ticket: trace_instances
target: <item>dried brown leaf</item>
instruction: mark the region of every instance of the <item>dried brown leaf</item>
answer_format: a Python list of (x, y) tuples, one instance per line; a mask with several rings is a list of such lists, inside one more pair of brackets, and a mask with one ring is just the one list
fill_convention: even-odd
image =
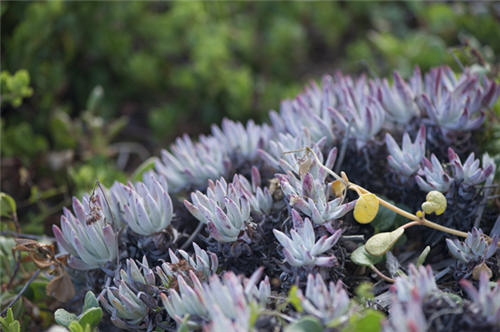
[(64, 269), (60, 268), (58, 271), (59, 273), (47, 284), (46, 289), (48, 295), (55, 297), (58, 301), (65, 302), (69, 300), (75, 296), (75, 289), (70, 277)]

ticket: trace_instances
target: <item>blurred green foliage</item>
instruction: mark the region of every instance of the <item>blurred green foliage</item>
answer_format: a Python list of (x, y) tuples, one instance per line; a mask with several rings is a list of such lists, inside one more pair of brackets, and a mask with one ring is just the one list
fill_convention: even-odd
[(2, 94), (1, 103), (10, 103), (12, 106), (17, 107), (21, 105), (23, 98), (29, 97), (32, 95), (33, 91), (31, 87), (29, 87), (30, 80), (29, 73), (25, 70), (19, 70), (13, 75), (6, 71), (2, 71), (0, 74), (0, 87)]
[[(464, 65), (498, 63), (500, 52), (500, 29), (498, 8), (489, 3), (441, 3), (407, 2), (392, 3), (344, 2), (283, 3), (279, 2), (136, 2), (111, 3), (50, 1), (46, 2), (9, 2), (1, 7), (1, 24), (2, 156), (6, 169), (25, 172), (19, 176), (2, 175), (2, 186), (18, 190), (19, 182), (36, 188), (36, 192), (47, 201), (46, 207), (38, 206), (47, 213), (58, 210), (50, 200), (57, 196), (61, 206), (61, 187), (66, 203), (70, 196), (90, 190), (97, 178), (106, 185), (122, 179), (147, 157), (143, 147), (155, 152), (181, 133), (196, 134), (207, 130), (210, 124), (217, 123), (225, 116), (238, 120), (265, 120), (269, 109), (278, 108), (280, 99), (294, 96), (309, 79), (319, 79), (321, 74), (339, 69), (353, 73), (366, 72), (370, 75), (390, 75), (395, 69), (407, 76), (417, 64), (424, 71), (435, 65), (448, 64), (459, 70), (458, 60)], [(127, 162), (119, 162), (125, 154), (115, 146), (117, 141), (142, 145), (136, 159), (126, 157)], [(28, 188), (14, 195), (17, 200), (32, 199), (33, 190)], [(37, 221), (47, 217), (38, 213)], [(49, 195), (54, 187), (59, 194)]]
[(490, 57), (495, 53), (500, 54), (500, 28), (488, 5), (403, 3), (393, 4), (349, 3), (220, 3), (188, 2), (154, 3), (134, 2), (111, 4), (51, 1), (32, 3), (9, 3), (3, 13), (2, 66), (10, 70), (27, 69), (32, 78), (35, 94), (29, 105), (37, 110), (37, 117), (30, 113), (36, 132), (41, 132), (56, 107), (66, 108), (72, 116), (81, 109), (94, 85), (101, 85), (108, 94), (100, 114), (107, 120), (120, 114), (132, 115), (145, 128), (151, 128), (159, 139), (171, 138), (186, 130), (196, 132), (227, 115), (233, 119), (264, 118), (268, 109), (279, 106), (279, 100), (298, 91), (306, 79), (315, 78), (321, 73), (344, 67), (359, 71), (369, 68), (377, 75), (384, 75), (396, 69), (408, 74), (416, 63), (424, 69), (444, 63), (455, 64), (447, 48), (460, 44), (460, 38), (469, 38), (479, 45), (490, 45), (485, 53)]

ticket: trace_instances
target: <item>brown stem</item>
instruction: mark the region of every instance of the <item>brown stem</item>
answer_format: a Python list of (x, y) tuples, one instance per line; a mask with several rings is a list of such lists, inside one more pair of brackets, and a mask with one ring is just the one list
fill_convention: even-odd
[(421, 222), (419, 221), (414, 221), (410, 222), (399, 227), (399, 228), (406, 229), (412, 227), (412, 226), (421, 225)]
[[(17, 274), (19, 270), (21, 258), (21, 256), (20, 252), (15, 252), (17, 253), (13, 253), (14, 258), (16, 262), (16, 264), (13, 272), (7, 284), (6, 289), (9, 289), (12, 285)], [(16, 209), (12, 213), (13, 222), (14, 222), (16, 230), (17, 233), (21, 233), (21, 229), (18, 218)]]
[(389, 277), (384, 274), (379, 270), (372, 264), (373, 265), (369, 265), (370, 269), (383, 279), (388, 282), (393, 283), (395, 282), (395, 280)]

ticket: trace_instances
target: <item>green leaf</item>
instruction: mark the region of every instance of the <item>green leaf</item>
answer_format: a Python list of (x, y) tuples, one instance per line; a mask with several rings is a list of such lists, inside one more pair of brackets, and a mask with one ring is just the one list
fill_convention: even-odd
[(106, 139), (108, 143), (114, 138), (125, 128), (128, 123), (128, 119), (124, 116), (114, 120), (108, 125), (106, 135)]
[(382, 257), (370, 255), (366, 250), (365, 245), (363, 245), (354, 250), (351, 254), (351, 259), (355, 264), (365, 266), (375, 265), (376, 264), (382, 260)]
[(56, 149), (72, 149), (76, 147), (79, 138), (78, 133), (69, 115), (65, 112), (61, 110), (56, 110), (52, 116), (49, 122), (50, 133), (54, 142)]
[(251, 302), (250, 305), (250, 313), (249, 322), (250, 330), (253, 330), (253, 328), (259, 317), (260, 313), (261, 312), (259, 307), (255, 302)]
[(69, 327), (70, 323), (74, 321), (78, 321), (78, 317), (74, 314), (69, 312), (64, 309), (57, 309), (55, 313), (54, 314), (54, 318), (57, 323), (65, 327)]
[(76, 321), (72, 321), (69, 325), (68, 327), (70, 331), (71, 332), (85, 332), (83, 327)]
[[(1, 216), (6, 217), (11, 217), (11, 214), (15, 212), (17, 209), (15, 201), (11, 196), (3, 192), (0, 192), (0, 206)], [(5, 208), (8, 207), (8, 209)]]
[(82, 312), (84, 312), (91, 308), (98, 307), (99, 307), (99, 305), (98, 301), (93, 292), (89, 290), (86, 294), (85, 296), (83, 310), (82, 308)]
[(8, 331), (6, 332), (20, 332), (20, 322), (17, 320), (16, 320), (10, 324), (9, 327)]
[(297, 291), (298, 293), (298, 289), (297, 285), (293, 285), (290, 290), (289, 293), (288, 298), (288, 302), (292, 304), (296, 311), (297, 310), (298, 312), (302, 312), (303, 310), (301, 303), (301, 299), (298, 296)]
[(373, 220), (371, 224), (374, 228), (374, 232), (377, 233), (388, 230), (389, 229), (394, 225), (396, 218), (398, 214), (384, 206), (380, 206), (379, 210), (374, 220)]
[(155, 165), (155, 163), (159, 160), (155, 157), (151, 157), (142, 162), (139, 166), (134, 172), (132, 176), (132, 181), (142, 181), (142, 177), (145, 172), (149, 170), (154, 169)]
[(417, 260), (417, 266), (419, 266), (423, 264), (430, 251), (430, 246), (426, 246), (422, 252), (419, 256)]
[(89, 309), (88, 309), (83, 313), (82, 314), (79, 320), (80, 325), (84, 327), (88, 325), (93, 328), (93, 327), (97, 327), (101, 320), (103, 315), (102, 309), (99, 307), (94, 307)]
[(5, 318), (1, 317), (0, 318), (0, 325), (2, 329), (2, 331), (9, 332), (20, 332), (20, 325), (19, 321), (14, 318), (14, 316), (12, 308), (7, 309), (7, 314)]
[(381, 321), (385, 318), (384, 314), (376, 310), (368, 309), (361, 314), (355, 314), (350, 317), (348, 325), (341, 332), (378, 332), (382, 330)]
[(33, 301), (35, 302), (42, 301), (47, 298), (46, 285), (47, 287), (48, 281), (46, 280), (36, 280), (30, 284), (25, 294)]
[(404, 228), (399, 227), (395, 230), (391, 232), (384, 232), (373, 235), (365, 244), (366, 251), (371, 255), (376, 256), (380, 256), (384, 255), (387, 251), (391, 249), (397, 241), (404, 233)]
[(179, 326), (177, 330), (177, 332), (189, 332), (189, 328), (188, 324), (189, 318), (190, 317), (189, 314), (185, 316), (182, 322)]
[(104, 89), (99, 85), (94, 87), (87, 101), (87, 110), (92, 112), (98, 108), (103, 98), (104, 94)]
[(321, 323), (317, 318), (310, 316), (305, 316), (299, 320), (285, 327), (284, 332), (321, 332), (324, 330)]
[(355, 292), (357, 297), (363, 301), (365, 301), (368, 299), (373, 299), (374, 297), (373, 290), (373, 286), (374, 285), (369, 282), (363, 282), (358, 286), (356, 287)]

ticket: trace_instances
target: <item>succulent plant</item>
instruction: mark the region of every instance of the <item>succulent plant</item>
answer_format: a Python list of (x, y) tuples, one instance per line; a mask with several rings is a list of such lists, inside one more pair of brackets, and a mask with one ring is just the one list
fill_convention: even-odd
[(112, 226), (106, 218), (97, 204), (86, 205), (86, 209), (78, 199), (73, 198), (73, 207), (74, 215), (67, 209), (63, 207), (63, 216), (61, 216), (61, 229), (57, 225), (53, 225), (52, 229), (59, 246), (70, 254), (68, 264), (75, 269), (83, 270), (96, 269), (116, 260), (118, 251), (118, 240), (117, 235)]
[(497, 249), (498, 236), (494, 236), (490, 244), (486, 242), (483, 232), (480, 229), (474, 228), (469, 232), (467, 238), (463, 241), (446, 239), (448, 249), (452, 256), (464, 263), (476, 262), (476, 263), (485, 261), (494, 255)]
[(301, 180), (297, 179), (290, 171), (287, 175), (279, 174), (276, 176), (280, 179), (281, 188), (289, 201), (291, 206), (300, 211), (311, 218), (315, 224), (323, 224), (342, 217), (354, 207), (355, 201), (342, 204), (342, 198), (340, 197), (330, 200), (330, 194), (331, 190), (329, 185), (318, 179), (313, 177), (312, 173), (306, 173)]
[[(112, 224), (114, 230), (117, 231), (121, 229), (124, 225), (123, 219), (122, 219), (119, 206), (113, 198), (112, 192), (114, 187), (118, 186), (120, 184), (117, 182), (109, 189), (105, 188), (101, 183), (97, 184), (90, 196), (88, 193), (82, 195), (81, 203), (84, 209), (87, 213), (92, 210), (94, 215), (97, 213), (101, 215), (106, 219), (108, 223)], [(95, 216), (89, 216), (92, 217), (97, 217)]]
[(169, 189), (173, 192), (192, 186), (196, 186), (201, 187), (205, 185), (208, 179), (214, 179), (226, 174), (230, 166), (230, 162), (224, 150), (216, 138), (209, 136), (201, 136), (200, 141), (195, 143), (186, 134), (181, 138), (177, 138), (176, 142), (171, 147), (171, 152), (162, 149), (162, 156), (161, 161), (157, 161), (155, 166), (158, 173), (165, 176), (169, 185)]
[[(351, 302), (341, 280), (327, 284), (323, 279), (339, 273), (325, 268), (343, 264), (343, 249), (335, 247), (343, 231), (340, 219), (356, 206), (353, 217), (360, 223), (372, 222), (381, 201), (375, 195), (393, 196), (402, 193), (399, 203), (414, 207), (418, 188), (430, 192), (422, 206), (423, 212), (441, 214), (448, 204), (449, 213), (437, 221), (442, 226), (469, 230), (473, 217), (482, 216), (489, 222), (492, 214), (486, 201), (496, 165), (486, 153), (481, 162), (472, 152), (463, 163), (453, 149), (448, 149), (449, 165), (440, 160), (443, 133), (448, 141), (481, 126), (486, 108), (492, 105), (500, 93), (499, 85), (468, 71), (458, 77), (447, 67), (433, 69), (423, 80), (419, 68), (406, 82), (395, 72), (394, 80), (357, 78), (338, 73), (335, 77), (325, 76), (320, 86), (313, 82), (298, 97), (283, 102), (279, 113), (271, 112), (271, 125), (244, 124), (225, 119), (220, 126), (212, 126), (212, 136), (201, 136), (197, 142), (185, 135), (177, 140), (155, 165), (156, 171), (145, 172), (142, 182), (127, 185), (116, 183), (108, 190), (99, 185), (92, 194), (73, 200), (73, 212), (65, 209), (59, 226), (54, 226), (54, 233), (61, 250), (69, 252), (69, 266), (78, 269), (97, 269), (86, 275), (86, 287), (101, 288), (100, 301), (118, 328), (139, 330), (172, 329), (172, 323), (206, 331), (240, 331), (281, 329), (281, 313), (262, 310), (267, 306), (279, 311), (283, 307), (270, 302), (271, 286), (267, 276), (260, 282), (264, 268), (260, 268), (249, 278), (225, 270), (252, 272), (256, 266), (265, 265), (273, 281), (283, 281), (278, 296), (294, 282), (301, 284), (307, 273), (319, 270), (321, 274), (308, 274), (306, 288), (296, 292), (303, 311), (295, 313), (300, 322), (305, 317), (327, 328), (353, 322), (354, 311), (361, 307)], [(498, 329), (500, 318), (500, 284), (489, 286), (484, 271), (494, 275), (497, 235), (490, 245), (479, 229), (473, 229), (464, 241), (447, 240), (449, 251), (459, 261), (454, 276), (465, 265), (475, 279), (482, 272), (478, 290), (468, 281), (460, 282), (472, 301), (456, 301), (439, 289), (430, 267), (409, 267), (408, 275), (398, 275), (394, 256), (388, 268), (395, 279), (389, 318), (383, 323), (384, 331), (423, 331), (441, 326), (473, 326), (481, 320)], [(390, 244), (405, 231), (400, 227), (392, 232), (378, 232), (357, 249), (360, 264), (371, 265), (385, 253), (387, 246), (377, 244), (390, 235)], [(342, 181), (328, 184), (328, 171), (337, 161), (337, 148), (341, 143), (342, 167), (353, 181), (349, 188), (361, 190), (357, 200), (345, 193)], [(196, 232), (185, 234), (193, 228), (192, 221), (179, 211), (179, 220), (173, 221), (173, 204), (169, 194), (188, 198), (183, 204), (210, 234), (208, 239)], [(182, 247), (174, 242), (165, 262), (166, 248), (157, 246), (166, 228), (174, 233), (177, 225), (189, 239)], [(381, 175), (387, 165), (379, 158), (384, 148), (378, 140), (384, 130), (389, 166), (400, 179)], [(447, 141), (466, 155), (475, 147)], [(268, 189), (261, 184), (276, 172)], [(410, 138), (416, 125), (421, 125), (413, 142)], [(434, 154), (425, 159), (426, 142)], [(430, 315), (437, 309), (446, 313), (437, 318)], [(210, 251), (193, 242), (203, 240)], [(283, 256), (287, 265), (275, 263)], [(374, 193), (365, 193), (360, 186), (368, 188)], [(167, 313), (159, 307), (160, 298)], [(459, 314), (445, 310), (461, 309)], [(360, 234), (349, 233), (354, 240)], [(109, 281), (114, 270), (113, 286)], [(164, 322), (167, 314), (173, 321)], [(343, 145), (355, 141), (357, 146)], [(127, 225), (129, 232), (120, 232)]]
[(404, 303), (397, 300), (397, 298), (393, 298), (393, 300), (388, 319), (383, 322), (383, 332), (424, 332), (428, 331), (428, 324), (422, 308), (422, 302), (416, 290), (413, 290), (407, 302)]
[(177, 322), (181, 323), (186, 315), (195, 316), (204, 319), (208, 319), (208, 308), (203, 295), (204, 291), (201, 283), (192, 270), (188, 272), (191, 280), (191, 286), (187, 283), (181, 275), (177, 276), (178, 291), (173, 288), (168, 289), (168, 295), (161, 293), (161, 300), (169, 316)]
[(307, 266), (335, 266), (338, 262), (336, 256), (320, 256), (334, 246), (341, 236), (342, 231), (338, 230), (331, 236), (324, 235), (317, 242), (313, 226), (311, 222), (308, 218), (302, 219), (296, 210), (292, 210), (292, 218), (294, 226), (290, 233), (291, 237), (286, 236), (283, 232), (275, 229), (273, 231), (274, 235), (283, 247), (283, 253), (287, 262), (291, 265), (296, 267)]
[(118, 287), (112, 286), (105, 288), (99, 297), (99, 301), (107, 311), (111, 313), (111, 320), (117, 327), (125, 329), (136, 328), (145, 328), (145, 321), (147, 318), (150, 310), (149, 307), (141, 298), (147, 295), (141, 292), (137, 294), (128, 287), (125, 281), (122, 280), (118, 282)]
[(415, 267), (412, 263), (409, 267), (409, 275), (397, 277), (393, 286), (392, 286), (398, 301), (406, 303), (410, 302), (415, 292), (418, 297), (423, 300), (427, 297), (433, 295), (441, 293), (437, 286), (432, 270), (430, 266), (425, 267), (423, 266)]
[(311, 80), (309, 84), (304, 87), (304, 91), (299, 94), (300, 98), (308, 105), (314, 110), (326, 112), (330, 106), (335, 105), (337, 101), (335, 94), (335, 86), (333, 78), (329, 75), (323, 75), (321, 82), (321, 86), (317, 84), (314, 80)]
[(463, 288), (471, 300), (476, 312), (488, 323), (491, 324), (497, 328), (500, 328), (500, 280), (490, 284), (488, 275), (483, 271), (480, 276), (478, 289), (476, 289), (471, 282), (465, 279), (461, 280), (460, 284)]
[[(435, 155), (431, 155), (431, 161), (425, 158), (423, 160), (423, 168), (419, 169), (416, 181), (420, 188), (425, 191), (429, 191), (436, 190), (445, 193), (449, 191), (453, 183), (461, 192), (470, 190), (473, 187), (482, 183), (491, 176), (493, 176), (495, 171), (495, 164), (488, 154), (484, 154), (482, 160), (482, 168), (479, 167), (480, 161), (474, 158), (474, 153), (471, 153), (463, 164), (458, 156), (451, 147), (448, 150), (448, 157), (450, 162), (451, 174), (445, 170), (438, 159)], [(423, 178), (425, 175), (425, 181)]]
[(190, 256), (185, 250), (178, 250), (178, 252), (182, 258), (180, 258), (169, 248), (170, 263), (165, 262), (160, 266), (156, 266), (156, 271), (164, 286), (168, 286), (172, 280), (176, 279), (179, 274), (184, 276), (186, 279), (188, 276), (188, 271), (193, 270), (198, 276), (202, 276), (206, 280), (211, 275), (217, 273), (218, 263), (217, 255), (211, 252), (208, 252), (202, 249), (193, 241), (194, 255)]
[(270, 213), (273, 204), (273, 200), (268, 188), (261, 189), (261, 176), (259, 170), (254, 165), (251, 170), (251, 184), (243, 175), (235, 175), (233, 179), (233, 183), (238, 185), (240, 192), (246, 197), (250, 204), (252, 211), (262, 214), (266, 214)]
[(494, 175), (496, 166), (494, 162), (486, 152), (482, 158), (482, 168), (478, 167), (480, 163), (479, 159), (475, 159), (474, 153), (471, 153), (463, 164), (458, 156), (451, 147), (448, 150), (448, 155), (452, 171), (453, 171), (453, 181), (467, 189), (483, 182), (489, 177)]
[(228, 319), (234, 322), (238, 322), (242, 319), (249, 324), (250, 306), (251, 301), (257, 305), (264, 305), (270, 295), (270, 286), (268, 277), (256, 287), (258, 281), (262, 275), (263, 269), (261, 268), (252, 274), (250, 278), (246, 279), (241, 276), (237, 276), (232, 272), (226, 272), (221, 278), (216, 275), (211, 276), (207, 282), (202, 284), (193, 271), (189, 271), (192, 287), (187, 283), (182, 276), (178, 275), (179, 292), (171, 287), (168, 291), (168, 295), (162, 293), (161, 298), (169, 316), (180, 323), (187, 314), (198, 317), (205, 321), (213, 321), (219, 318), (221, 314)]
[(432, 153), (430, 162), (427, 158), (423, 158), (423, 167), (418, 172), (418, 174), (415, 179), (417, 183), (421, 190), (429, 192), (430, 191), (436, 190), (442, 193), (446, 193), (450, 189), (452, 182), (450, 175), (444, 170), (440, 162), (436, 156)]
[(250, 120), (245, 127), (242, 123), (224, 119), (220, 128), (217, 126), (212, 126), (212, 134), (217, 140), (220, 146), (227, 150), (228, 154), (237, 156), (241, 159), (248, 160), (254, 160), (257, 156), (257, 150), (266, 148), (273, 132), (267, 124), (260, 125), (256, 125), (254, 121)]
[(246, 229), (247, 222), (249, 222), (251, 208), (249, 200), (246, 196), (240, 189), (239, 183), (230, 183), (229, 186), (223, 177), (214, 183), (211, 180), (207, 189), (207, 196), (199, 191), (193, 192), (191, 196), (192, 203), (185, 199), (184, 203), (189, 212), (201, 222), (207, 225), (210, 233), (218, 242), (233, 242), (237, 240), (241, 232)]
[(411, 142), (408, 133), (404, 133), (402, 141), (402, 148), (399, 147), (391, 135), (387, 133), (385, 138), (388, 151), (389, 151), (388, 162), (392, 169), (402, 176), (410, 177), (420, 169), (420, 165), (425, 155), (425, 145), (426, 139), (425, 126), (422, 125), (415, 139), (414, 143)]
[[(394, 83), (390, 86), (387, 79), (383, 79), (378, 90), (378, 99), (380, 103), (389, 116), (390, 119), (398, 123), (404, 124), (408, 124), (411, 119), (420, 115), (420, 111), (415, 101), (417, 94), (419, 93), (418, 86), (419, 78), (421, 82), (421, 75), (418, 66), (411, 79), (412, 84), (407, 84), (397, 72), (394, 73)], [(413, 87), (417, 88), (414, 90), (411, 88)]]
[(328, 288), (320, 274), (315, 275), (309, 274), (307, 280), (305, 295), (299, 289), (298, 296), (301, 300), (301, 305), (305, 312), (319, 318), (325, 324), (335, 320), (339, 322), (348, 320), (350, 301), (346, 291), (343, 288), (342, 283), (340, 280), (336, 283), (330, 282)]
[(234, 320), (224, 315), (224, 313), (218, 306), (214, 306), (210, 308), (211, 322), (203, 326), (203, 331), (206, 332), (232, 331), (239, 332), (246, 332), (251, 331), (250, 322), (251, 318), (248, 311), (246, 307), (240, 305), (235, 308), (237, 314)]
[(283, 133), (289, 133), (296, 137), (301, 136), (305, 134), (304, 130), (307, 129), (313, 141), (317, 141), (326, 136), (327, 142), (331, 143), (336, 139), (332, 127), (332, 120), (328, 110), (328, 107), (333, 105), (334, 99), (332, 89), (333, 89), (331, 77), (326, 76), (323, 80), (323, 89), (321, 90), (316, 84), (312, 84), (304, 93), (298, 96), (293, 100), (285, 100), (281, 102), (279, 114), (274, 111), (270, 111), (270, 118), (275, 131)]
[(358, 149), (362, 147), (369, 141), (373, 139), (383, 126), (385, 118), (385, 112), (381, 104), (375, 97), (373, 91), (370, 94), (369, 90), (374, 90), (374, 88), (367, 85), (364, 76), (355, 81), (349, 77), (339, 76), (338, 85), (339, 83), (338, 94), (338, 104), (334, 107), (329, 108), (330, 113), (335, 123), (344, 135), (348, 132), (350, 137), (355, 138)]
[(337, 154), (337, 148), (333, 147), (329, 152), (325, 162), (322, 151), (326, 141), (326, 137), (322, 137), (318, 142), (313, 142), (307, 129), (305, 129), (305, 134), (300, 136), (293, 136), (290, 134), (279, 133), (277, 138), (269, 143), (269, 147), (267, 151), (260, 149), (259, 153), (266, 163), (276, 170), (281, 170), (285, 172), (292, 172), (299, 175), (302, 165), (310, 162), (308, 172), (312, 173), (314, 177), (324, 179), (327, 175), (325, 171), (317, 165), (316, 161), (311, 159), (306, 151), (300, 151), (306, 147), (310, 147), (318, 157), (319, 160), (328, 168), (332, 168), (335, 162)]
[(158, 306), (158, 297), (159, 291), (156, 285), (156, 280), (154, 272), (150, 267), (146, 257), (144, 256), (141, 262), (131, 259), (127, 259), (125, 269), (121, 269), (114, 279), (114, 286), (106, 286), (99, 296), (99, 300), (103, 306), (111, 315), (111, 320), (117, 327), (125, 329), (145, 329), (151, 318), (150, 313), (155, 312)]
[(122, 185), (112, 188), (112, 195), (118, 203), (123, 212), (122, 217), (131, 230), (138, 234), (145, 236), (151, 235), (159, 232), (169, 226), (173, 216), (173, 208), (171, 199), (168, 193), (168, 187), (165, 176), (157, 176), (154, 172), (148, 172), (143, 175), (143, 182), (137, 182), (134, 186), (131, 182), (127, 185)]
[(149, 268), (149, 264), (146, 257), (145, 255), (140, 263), (139, 261), (139, 267), (134, 259), (127, 259), (126, 264), (126, 270), (120, 270), (120, 278), (127, 283), (130, 284), (137, 282), (144, 284), (150, 284), (155, 285), (155, 278), (153, 270)]
[(450, 130), (455, 131), (468, 131), (476, 129), (483, 123), (485, 114), (484, 109), (491, 106), (500, 93), (500, 87), (496, 84), (485, 79), (481, 81), (478, 76), (466, 71), (457, 77), (449, 67), (445, 66), (432, 69), (424, 78), (424, 93), (417, 99), (419, 104), (429, 117), (433, 123), (443, 129), (445, 133)]
[(418, 266), (418, 268), (414, 265), (410, 263), (408, 276), (404, 275), (397, 277), (391, 289), (394, 295), (392, 299), (389, 318), (384, 322), (383, 331), (406, 331), (410, 332), (417, 331), (428, 331), (428, 324), (424, 312), (424, 304), (433, 298), (437, 298), (444, 294), (441, 292), (437, 286), (431, 267)]
[[(215, 275), (211, 277), (208, 283), (204, 284), (204, 297), (209, 307), (209, 311), (211, 316), (213, 315), (213, 307), (218, 307), (224, 316), (234, 321), (238, 321), (243, 318), (249, 326), (251, 310), (250, 303), (254, 303), (258, 307), (264, 307), (270, 294), (270, 283), (267, 277), (257, 286), (257, 284), (262, 275), (263, 268), (258, 268), (248, 280), (241, 276), (237, 276), (232, 272), (225, 272), (221, 278)], [(215, 317), (210, 317), (213, 322)]]

